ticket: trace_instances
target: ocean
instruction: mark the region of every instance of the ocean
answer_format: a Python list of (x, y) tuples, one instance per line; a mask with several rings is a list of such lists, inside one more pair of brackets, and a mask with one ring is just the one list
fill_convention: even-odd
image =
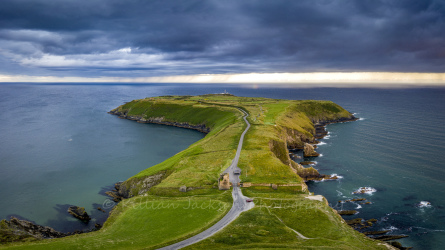
[[(410, 237), (398, 240), (405, 246), (411, 246), (417, 249), (443, 249), (445, 245), (445, 128), (445, 88), (398, 88), (394, 89), (358, 88), (299, 88), (288, 85), (270, 86), (262, 85), (184, 84), (81, 84), (54, 83), (50, 84), (20, 83), (1, 83), (0, 88), (0, 106), (3, 110), (0, 121), (0, 220), (14, 215), (64, 232), (94, 228), (94, 223), (103, 223), (106, 217), (97, 207), (112, 208), (103, 192), (111, 189), (116, 182), (122, 181), (144, 169), (163, 161), (205, 136), (197, 131), (151, 124), (143, 124), (121, 119), (106, 112), (130, 100), (162, 95), (194, 95), (227, 92), (241, 96), (264, 97), (284, 99), (304, 99), (331, 100), (355, 114), (360, 120), (353, 122), (328, 125), (329, 135), (322, 140), (317, 150), (323, 156), (313, 159), (318, 163), (314, 166), (321, 174), (336, 174), (342, 178), (334, 181), (308, 182), (310, 191), (325, 196), (333, 208), (340, 209), (356, 209), (359, 213), (344, 219), (362, 218), (379, 220), (370, 230), (391, 230), (392, 234), (404, 234)], [(88, 224), (81, 223), (66, 213), (68, 205), (82, 206), (96, 219)], [(371, 204), (361, 204), (357, 202), (339, 203), (338, 201), (365, 197)], [(352, 194), (361, 187), (369, 187), (376, 191), (369, 194)]]

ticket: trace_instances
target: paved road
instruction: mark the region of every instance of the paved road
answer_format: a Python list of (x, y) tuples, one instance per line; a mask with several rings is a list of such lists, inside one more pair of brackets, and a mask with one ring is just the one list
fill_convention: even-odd
[(240, 170), (237, 165), (239, 160), (240, 154), (242, 148), (244, 137), (246, 133), (250, 127), (250, 123), (246, 120), (248, 115), (243, 109), (238, 109), (245, 114), (243, 118), (247, 125), (247, 127), (242, 134), (239, 142), (235, 157), (232, 162), (232, 163), (223, 173), (229, 173), (229, 178), (232, 183), (233, 187), (232, 191), (233, 203), (232, 207), (228, 213), (219, 221), (211, 227), (204, 231), (199, 234), (185, 240), (160, 249), (164, 250), (179, 249), (195, 243), (207, 238), (211, 236), (222, 229), (238, 217), (242, 213), (240, 212), (246, 211), (254, 207), (253, 202), (247, 203), (246, 201), (247, 197), (243, 196), (243, 195), (239, 187), (237, 186), (240, 181), (239, 176), (234, 174), (234, 170)]

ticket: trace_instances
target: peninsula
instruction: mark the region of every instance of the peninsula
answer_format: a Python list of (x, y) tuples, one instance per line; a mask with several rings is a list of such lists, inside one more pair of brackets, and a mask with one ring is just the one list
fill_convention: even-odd
[[(156, 123), (198, 130), (207, 134), (204, 138), (172, 157), (157, 165), (152, 166), (116, 186), (113, 196), (116, 200), (121, 200), (113, 209), (107, 221), (99, 231), (60, 238), (28, 243), (16, 243), (4, 246), (13, 248), (40, 249), (55, 248), (59, 249), (87, 247), (91, 248), (148, 249), (166, 248), (213, 228), (231, 213), (236, 200), (250, 205), (208, 236), (192, 244), (185, 244), (183, 249), (196, 249), (279, 248), (283, 249), (314, 248), (351, 249), (387, 249), (391, 247), (383, 242), (371, 239), (351, 228), (328, 204), (323, 196), (310, 194), (304, 181), (329, 178), (311, 167), (305, 167), (293, 161), (289, 155), (289, 149), (303, 149), (308, 157), (316, 157), (315, 149), (318, 127), (329, 123), (351, 121), (356, 119), (352, 114), (333, 102), (305, 100), (300, 101), (245, 97), (239, 97), (228, 94), (213, 94), (197, 96), (162, 96), (131, 101), (109, 112), (122, 118), (144, 123)], [(235, 197), (235, 189), (240, 191), (240, 197)]]

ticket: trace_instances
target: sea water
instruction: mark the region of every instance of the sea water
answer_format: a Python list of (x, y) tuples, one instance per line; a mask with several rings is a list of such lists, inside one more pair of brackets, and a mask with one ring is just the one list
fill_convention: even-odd
[[(0, 220), (14, 216), (30, 220), (63, 232), (70, 232), (94, 228), (95, 223), (103, 223), (114, 204), (104, 193), (113, 189), (114, 183), (125, 180), (141, 171), (162, 161), (185, 149), (191, 144), (204, 137), (204, 134), (197, 131), (152, 124), (141, 124), (133, 121), (121, 119), (106, 112), (134, 99), (163, 94), (162, 88), (154, 86), (141, 88), (124, 86), (53, 85), (13, 84), (9, 85), (1, 84), (0, 89), (0, 105), (2, 112), (0, 119)], [(86, 224), (79, 221), (66, 212), (70, 205), (84, 207), (93, 220)], [(98, 211), (98, 207), (107, 212)]]
[[(351, 88), (298, 88), (290, 86), (241, 85), (133, 84), (128, 85), (106, 84), (0, 84), (0, 105), (2, 112), (0, 119), (0, 219), (14, 214), (63, 231), (88, 227), (69, 217), (66, 212), (67, 204), (85, 206), (92, 217), (99, 218), (102, 212), (95, 209), (107, 199), (103, 194), (104, 190), (112, 188), (113, 183), (124, 180), (142, 170), (164, 160), (204, 136), (200, 132), (158, 125), (140, 124), (132, 121), (122, 120), (106, 112), (128, 101), (139, 98), (163, 95), (192, 95), (227, 92), (241, 96), (264, 97), (287, 99), (306, 99), (331, 100), (354, 113), (361, 119), (354, 122), (328, 125), (329, 136), (322, 140), (317, 150), (324, 156), (314, 159), (320, 173), (342, 177), (335, 181), (313, 182), (308, 183), (311, 192), (324, 195), (332, 207), (339, 209), (356, 209), (359, 213), (344, 219), (361, 218), (379, 220), (370, 230), (390, 229), (392, 234), (404, 234), (410, 237), (398, 240), (406, 246), (412, 246), (418, 249), (443, 249), (445, 245), (445, 121), (445, 88), (403, 88), (395, 89)], [(353, 198), (366, 198), (371, 204), (337, 202)], [(375, 191), (368, 194), (352, 194), (361, 187), (368, 187)]]

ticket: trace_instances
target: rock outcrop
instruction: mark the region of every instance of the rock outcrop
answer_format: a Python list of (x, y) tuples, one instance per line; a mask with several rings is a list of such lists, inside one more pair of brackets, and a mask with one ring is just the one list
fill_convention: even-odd
[(356, 210), (339, 210), (337, 211), (339, 215), (354, 215), (358, 213)]
[(143, 194), (149, 191), (151, 187), (152, 187), (158, 184), (167, 176), (166, 171), (161, 171), (153, 175), (141, 177), (135, 177), (131, 178), (124, 182), (119, 182), (115, 184), (115, 189), (104, 193), (113, 198), (113, 201), (118, 202), (124, 199)]
[(84, 222), (88, 222), (92, 219), (90, 217), (85, 210), (85, 208), (83, 207), (74, 206), (70, 206), (68, 209), (68, 213), (69, 213), (75, 217), (76, 218)]
[(304, 147), (304, 151), (303, 153), (304, 157), (316, 157), (320, 155), (320, 154), (316, 152), (314, 148), (311, 144), (305, 143)]
[(187, 192), (187, 187), (183, 185), (183, 187), (182, 185), (179, 189), (180, 192)]
[(21, 220), (17, 218), (13, 217), (9, 220), (11, 221), (3, 220), (0, 221), (0, 243), (14, 242), (27, 240), (26, 241), (43, 239), (54, 238), (58, 238), (66, 236), (66, 234), (57, 231), (52, 228), (44, 226), (37, 225), (29, 221), (25, 220)]
[(223, 173), (225, 174), (221, 174), (219, 180), (218, 179), (218, 184), (219, 190), (228, 190), (230, 189), (230, 185), (229, 174), (227, 173)]

